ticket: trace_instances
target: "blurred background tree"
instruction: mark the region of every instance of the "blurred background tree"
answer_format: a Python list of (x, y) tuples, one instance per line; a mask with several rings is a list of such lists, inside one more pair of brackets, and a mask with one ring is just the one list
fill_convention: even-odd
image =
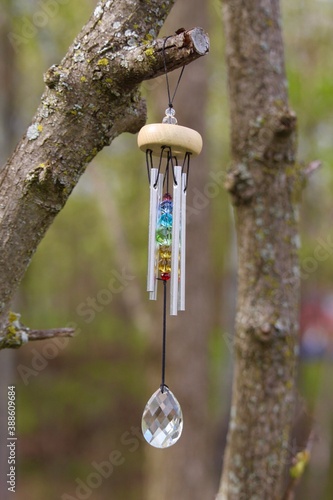
[[(158, 383), (158, 368), (160, 360), (160, 304), (149, 304), (145, 292), (148, 189), (143, 155), (137, 149), (135, 137), (122, 135), (93, 161), (37, 251), (16, 299), (16, 310), (21, 310), (23, 322), (33, 327), (76, 324), (79, 334), (70, 342), (56, 345), (50, 341), (24, 347), (15, 354), (13, 382), (17, 385), (19, 447), (18, 498), (40, 500), (47, 498), (56, 500), (66, 493), (74, 496), (78, 478), (85, 483), (94, 469), (93, 463), (105, 460), (113, 450), (118, 450), (125, 461), (91, 493), (94, 500), (117, 499), (212, 498), (217, 490), (228, 419), (232, 366), (231, 351), (235, 289), (235, 249), (229, 200), (220, 183), (216, 187), (216, 194), (207, 194), (189, 222), (187, 312), (170, 323), (167, 375), (185, 411), (184, 437), (176, 446), (164, 452), (152, 450), (132, 435), (139, 428), (144, 404)], [(333, 337), (331, 200), (333, 148), (333, 97), (331, 28), (333, 16), (333, 4), (328, 0), (283, 2), (284, 30), (290, 98), (299, 120), (299, 159), (305, 163), (318, 158), (324, 163), (322, 169), (312, 177), (304, 194), (301, 222), (302, 235), (301, 264), (303, 283), (302, 310), (302, 338), (299, 377), (300, 404), (290, 449), (292, 456), (303, 447), (309, 427), (316, 430), (311, 463), (297, 491), (297, 499), (331, 499), (333, 491), (333, 409), (330, 403)], [(188, 28), (199, 24), (211, 34), (210, 58), (194, 63), (186, 69), (175, 103), (179, 123), (197, 128), (205, 137), (205, 151), (192, 167), (188, 206), (196, 207), (198, 195), (215, 174), (226, 171), (229, 160), (229, 132), (225, 70), (221, 63), (224, 48), (219, 0), (213, 0), (194, 8), (194, 2), (184, 0), (176, 5), (163, 34), (169, 34), (181, 26)], [(11, 129), (17, 138), (24, 132), (37, 105), (43, 88), (42, 74), (52, 64), (58, 62), (94, 7), (96, 1), (63, 2), (56, 13), (14, 52), (5, 33), (20, 33), (23, 23), (41, 9), (42, 2), (6, 0), (1, 16), (2, 62), (6, 70), (0, 69), (1, 89), (1, 144), (9, 146)], [(160, 121), (167, 103), (164, 80), (160, 78), (144, 84), (151, 121)], [(118, 283), (120, 292), (110, 296), (104, 293), (111, 279), (122, 274), (124, 267), (126, 277)], [(97, 300), (98, 310), (93, 312), (88, 298)], [(3, 350), (0, 356), (9, 362), (10, 350)], [(23, 377), (22, 367), (34, 370)]]
[[(16, 139), (16, 133), (14, 119), (16, 109), (17, 85), (16, 77), (17, 73), (16, 58), (16, 54), (7, 36), (12, 28), (12, 20), (13, 16), (12, 3), (6, 0), (2, 7), (2, 13), (0, 19), (0, 86), (1, 90), (0, 97), (0, 166), (4, 163), (9, 155)], [(14, 352), (6, 352), (1, 362), (0, 391), (0, 443), (5, 443), (7, 435), (7, 404), (6, 397), (1, 396), (7, 393), (7, 388), (12, 382), (15, 376), (14, 369)], [(3, 445), (0, 450), (0, 471), (7, 470), (7, 449)], [(0, 480), (0, 497), (5, 498), (7, 491), (7, 486), (4, 475)]]

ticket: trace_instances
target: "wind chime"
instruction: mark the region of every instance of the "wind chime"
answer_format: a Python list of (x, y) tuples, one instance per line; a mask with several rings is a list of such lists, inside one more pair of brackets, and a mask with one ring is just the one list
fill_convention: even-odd
[[(173, 101), (183, 74), (184, 66), (181, 72), (172, 99), (171, 98), (165, 56), (166, 37), (163, 47), (164, 64), (169, 104), (161, 123), (143, 126), (138, 135), (138, 147), (146, 153), (146, 159), (150, 192), (148, 255), (147, 288), (150, 300), (157, 300), (158, 283), (163, 283), (163, 324), (162, 347), (162, 368), (161, 385), (148, 401), (144, 410), (142, 420), (142, 430), (144, 437), (149, 444), (157, 448), (166, 448), (176, 443), (182, 434), (183, 422), (182, 410), (179, 403), (165, 382), (167, 291), (168, 283), (170, 288), (170, 315), (175, 316), (179, 311), (185, 311), (185, 265), (186, 243), (186, 193), (188, 184), (190, 157), (198, 155), (202, 148), (202, 139), (199, 133), (189, 128), (178, 125), (173, 106)], [(153, 157), (159, 157), (156, 168), (153, 164)]]

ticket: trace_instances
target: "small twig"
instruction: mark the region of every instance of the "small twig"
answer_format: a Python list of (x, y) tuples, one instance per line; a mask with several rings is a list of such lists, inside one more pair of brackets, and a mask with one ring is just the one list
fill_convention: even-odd
[(54, 328), (56, 329), (42, 330), (31, 330), (27, 329), (27, 334), (29, 338), (29, 341), (41, 340), (48, 339), (56, 337), (73, 337), (76, 331), (72, 328), (58, 328), (60, 329)]
[(297, 453), (293, 459), (293, 463), (289, 469), (289, 481), (284, 495), (282, 500), (294, 500), (295, 496), (295, 490), (301, 479), (303, 477), (304, 471), (310, 460), (312, 447), (315, 439), (315, 432), (316, 431), (312, 430), (309, 435), (307, 443), (305, 449)]
[(4, 335), (0, 336), (0, 349), (11, 348), (18, 348), (30, 341), (42, 340), (60, 337), (73, 337), (75, 333), (75, 329), (66, 327), (64, 328), (58, 328), (46, 330), (33, 330), (21, 324), (20, 319), (20, 314), (16, 313), (10, 312), (8, 318), (8, 323), (6, 329), (5, 327)]
[(311, 162), (304, 168), (304, 173), (306, 177), (308, 177), (322, 166), (322, 162), (319, 160), (315, 160)]

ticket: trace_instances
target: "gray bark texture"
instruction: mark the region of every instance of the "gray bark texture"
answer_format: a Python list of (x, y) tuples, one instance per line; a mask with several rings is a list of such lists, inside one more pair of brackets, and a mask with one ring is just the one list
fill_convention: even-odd
[[(163, 40), (155, 39), (174, 2), (170, 0), (164, 2), (133, 0), (110, 1), (98, 3), (92, 16), (75, 40), (61, 63), (50, 68), (44, 76), (46, 87), (36, 114), (26, 133), (0, 174), (0, 332), (6, 332), (10, 302), (38, 245), (54, 218), (64, 205), (87, 165), (99, 151), (121, 133), (126, 132), (136, 133), (146, 121), (146, 109), (137, 87), (142, 81), (158, 76), (164, 72)], [(168, 71), (185, 65), (209, 51), (209, 40), (201, 28), (196, 28), (169, 38), (164, 48)]]
[[(4, 162), (10, 153), (12, 143), (15, 136), (14, 123), (16, 96), (16, 55), (7, 37), (12, 28), (11, 21), (13, 15), (11, 2), (7, 1), (1, 5), (0, 26), (0, 129), (0, 165)], [(5, 443), (8, 436), (8, 424), (7, 411), (8, 411), (7, 396), (8, 386), (12, 384), (14, 379), (15, 350), (7, 350), (5, 354), (3, 352), (1, 362), (0, 391), (0, 443)], [(6, 446), (0, 446), (0, 471), (6, 471), (8, 466), (8, 458)], [(3, 473), (0, 478), (0, 498), (5, 499), (8, 492), (7, 476)]]
[(230, 100), (232, 163), (226, 183), (233, 199), (236, 218), (238, 246), (238, 303), (236, 321), (234, 385), (228, 439), (218, 500), (272, 500), (282, 498), (282, 479), (286, 462), (291, 419), (293, 415), (295, 369), (295, 348), (297, 343), (299, 287), (298, 240), (298, 220), (297, 203), (302, 184), (303, 174), (295, 164), (296, 138), (296, 118), (288, 105), (279, 0), (225, 0), (223, 4)]

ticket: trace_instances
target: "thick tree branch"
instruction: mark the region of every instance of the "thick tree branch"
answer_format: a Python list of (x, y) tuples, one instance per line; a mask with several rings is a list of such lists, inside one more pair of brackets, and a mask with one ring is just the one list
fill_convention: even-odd
[[(173, 0), (143, 2), (139, 0), (99, 2), (91, 18), (76, 39), (61, 63), (50, 68), (44, 77), (47, 86), (41, 100), (41, 104), (26, 133), (0, 174), (0, 328), (5, 326), (10, 300), (23, 276), (33, 254), (55, 216), (62, 208), (87, 165), (100, 150), (122, 132), (136, 133), (146, 120), (145, 104), (138, 91), (138, 85), (144, 80), (160, 75), (164, 68), (162, 52), (163, 40), (154, 40), (173, 4)], [(183, 66), (207, 52), (209, 44), (207, 37), (199, 27), (189, 31), (175, 35), (167, 41), (165, 53), (168, 70)]]

